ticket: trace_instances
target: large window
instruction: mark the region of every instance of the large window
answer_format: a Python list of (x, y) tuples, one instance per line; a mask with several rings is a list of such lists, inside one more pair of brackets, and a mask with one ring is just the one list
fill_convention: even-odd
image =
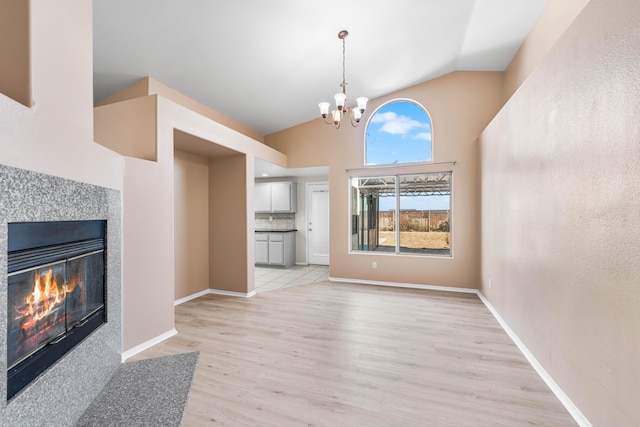
[(432, 161), (432, 125), (430, 117), (426, 110), (414, 101), (406, 100), (396, 100), (384, 105), (374, 112), (367, 124), (365, 140), (365, 165), (397, 164)]
[(451, 204), (452, 176), (450, 172), (413, 175), (379, 176), (373, 177), (350, 177), (351, 189), (351, 251), (405, 253), (451, 256)]

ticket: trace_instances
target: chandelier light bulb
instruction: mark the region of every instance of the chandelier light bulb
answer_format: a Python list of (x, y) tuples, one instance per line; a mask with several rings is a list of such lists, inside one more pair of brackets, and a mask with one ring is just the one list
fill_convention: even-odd
[(330, 104), (329, 102), (321, 102), (319, 105), (320, 111), (323, 118), (326, 118), (329, 112)]
[(346, 94), (344, 93), (337, 93), (334, 97), (336, 105), (336, 107), (338, 110), (342, 110), (344, 108), (346, 100)]
[(341, 118), (341, 112), (338, 110), (333, 110), (332, 113), (333, 121), (334, 125), (339, 125)]
[(356, 99), (357, 105), (357, 107), (361, 114), (362, 115), (366, 109), (368, 98), (364, 97), (359, 97)]
[(355, 108), (351, 110), (351, 111), (356, 122), (359, 123), (362, 116), (362, 113), (360, 109)]

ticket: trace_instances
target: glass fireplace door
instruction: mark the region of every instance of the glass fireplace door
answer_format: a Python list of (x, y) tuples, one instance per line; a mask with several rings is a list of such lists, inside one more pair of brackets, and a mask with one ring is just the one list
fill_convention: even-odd
[(7, 364), (10, 368), (38, 350), (66, 331), (65, 300), (66, 286), (65, 261), (60, 262), (10, 274), (8, 278), (8, 324), (7, 335), (8, 344)]

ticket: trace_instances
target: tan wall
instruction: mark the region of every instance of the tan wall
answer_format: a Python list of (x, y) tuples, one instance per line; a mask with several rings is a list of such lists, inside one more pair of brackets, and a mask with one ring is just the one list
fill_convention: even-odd
[[(125, 156), (147, 160), (156, 160), (156, 109), (157, 101), (156, 96), (143, 96), (140, 97), (94, 108), (94, 141)], [(112, 124), (119, 123), (118, 127)], [(135, 116), (135, 120), (130, 119)]]
[(330, 134), (327, 127), (320, 119), (314, 120), (265, 136), (265, 144), (283, 153), (286, 153), (289, 161), (289, 167), (293, 167), (297, 168), (302, 167), (327, 166), (331, 163), (329, 156), (329, 152), (326, 148), (334, 139), (340, 139), (340, 133)]
[(175, 299), (186, 297), (209, 288), (209, 162), (208, 158), (177, 150), (174, 153), (174, 219)]
[(247, 190), (246, 156), (242, 155), (220, 159), (211, 159), (209, 165), (209, 180), (210, 195), (209, 199), (210, 221), (210, 287), (214, 289), (245, 293), (253, 291), (253, 279), (250, 288), (247, 265), (248, 219), (254, 214), (247, 207)]
[(31, 106), (31, 81), (30, 58), (29, 13), (29, 1), (23, 0), (0, 0), (0, 49), (0, 92), (26, 106)]
[(541, 15), (505, 71), (505, 101), (509, 98), (526, 79), (533, 70), (537, 66), (590, 0), (548, 0), (546, 5)]
[[(640, 143), (640, 59), (638, 55), (640, 4), (635, 0), (592, 0), (555, 46), (482, 135), (482, 291), (537, 359), (594, 426), (640, 426), (640, 327), (640, 281)], [(608, 215), (609, 221), (600, 222), (601, 215)]]
[[(434, 138), (434, 162), (458, 161), (455, 166), (449, 164), (378, 170), (345, 172), (345, 168), (362, 168), (364, 160), (364, 124), (356, 129), (346, 126), (338, 130), (325, 124), (319, 119), (267, 136), (266, 142), (287, 154), (290, 167), (329, 165), (331, 218), (330, 253), (331, 260), (330, 271), (332, 277), (471, 288), (478, 286), (480, 260), (479, 215), (480, 204), (477, 138), (502, 105), (502, 72), (458, 72), (370, 101), (369, 114), (386, 101), (398, 98), (410, 98), (422, 104), (431, 114)], [(352, 175), (434, 172), (451, 170), (454, 174), (452, 258), (381, 254), (349, 253), (349, 242), (348, 177)], [(372, 261), (377, 261), (377, 269), (371, 269)]]
[(99, 145), (93, 143), (92, 10), (91, 2), (52, 0), (50, 1), (30, 2), (31, 25), (30, 54), (32, 59), (31, 70), (34, 108), (28, 108), (0, 93), (0, 163), (7, 165), (111, 188), (120, 189), (122, 185), (122, 157)]
[(125, 157), (125, 167), (123, 197), (123, 346), (127, 350), (172, 330), (174, 326), (174, 258), (173, 233), (174, 227), (173, 196), (173, 179), (172, 160), (159, 163)]

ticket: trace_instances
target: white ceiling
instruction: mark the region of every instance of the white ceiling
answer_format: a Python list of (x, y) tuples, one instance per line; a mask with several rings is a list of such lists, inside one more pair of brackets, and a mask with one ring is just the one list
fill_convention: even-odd
[(504, 70), (543, 9), (547, 0), (271, 0), (94, 0), (94, 98), (97, 102), (143, 77), (150, 76), (264, 135), (319, 117), (318, 101), (332, 101), (342, 79), (342, 45), (336, 34), (344, 28), (351, 32), (346, 41), (346, 79), (349, 84), (347, 93), (351, 102), (358, 96), (373, 98), (458, 70)]

